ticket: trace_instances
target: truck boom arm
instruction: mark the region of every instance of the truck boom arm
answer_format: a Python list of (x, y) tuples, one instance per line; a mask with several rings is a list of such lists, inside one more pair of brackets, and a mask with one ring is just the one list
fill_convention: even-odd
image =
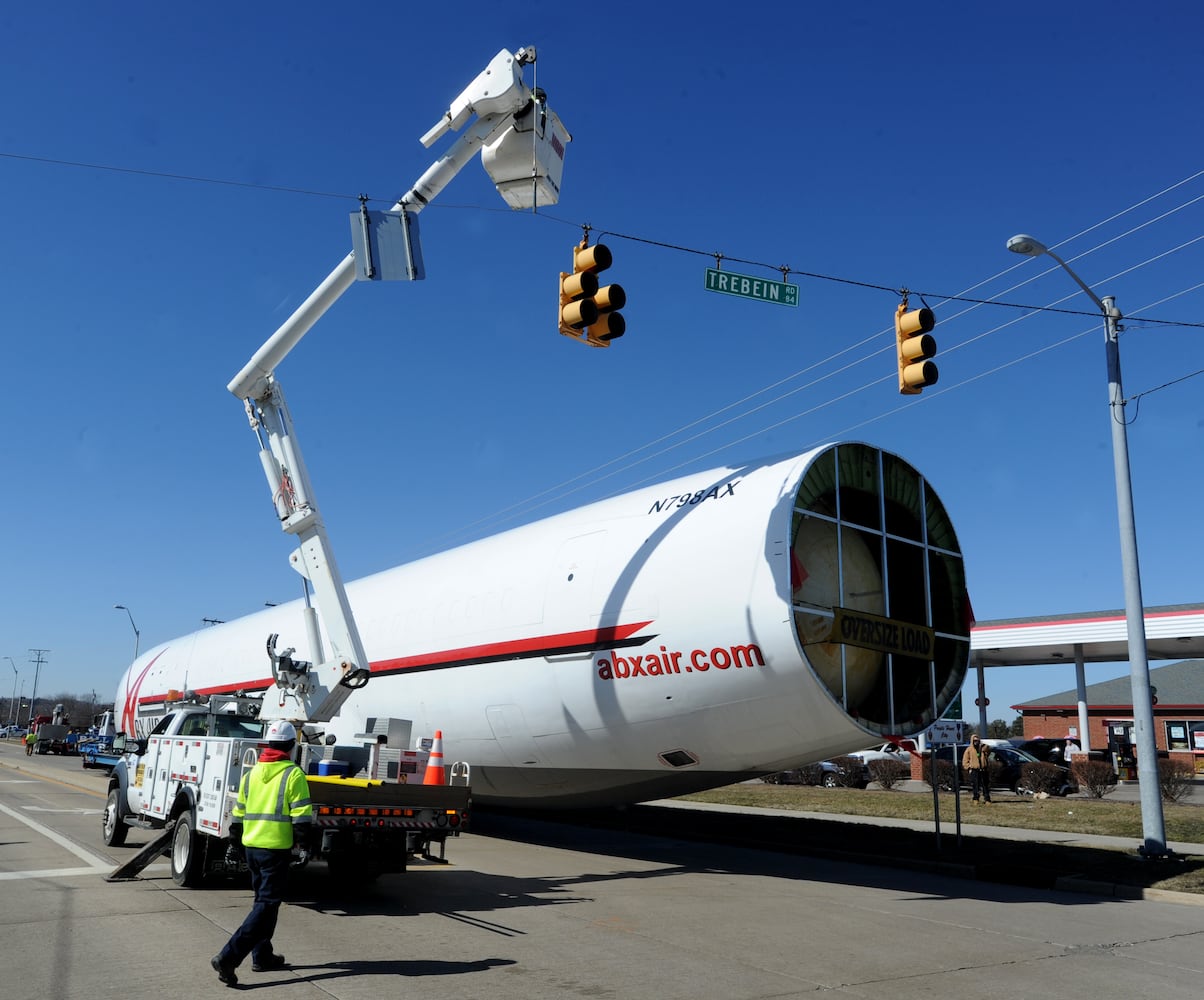
[[(274, 706), (265, 699), (264, 714), (320, 722), (331, 720), (353, 691), (367, 683), (370, 669), (302, 455), (288, 406), (274, 370), (308, 331), (355, 281), (355, 252), (348, 254), (254, 355), (226, 388), (243, 401), (249, 421), (258, 439), (261, 462), (283, 530), (297, 538), (299, 544), (290, 557), (291, 564), (312, 585), (331, 648), (330, 658), (324, 656), (312, 607), (306, 606), (306, 627), (315, 663), (292, 659), (290, 650), (277, 656), (274, 636), (269, 639), (268, 651), (280, 696)], [(440, 120), (421, 140), (426, 147), (449, 131), (458, 130), (476, 113), (479, 119), (449, 150), (432, 164), (391, 211), (417, 213), (439, 194), (479, 150), (516, 128), (515, 117), (537, 99), (523, 81), (521, 66), (535, 60), (534, 48), (524, 48), (514, 55), (503, 49), (453, 102)]]

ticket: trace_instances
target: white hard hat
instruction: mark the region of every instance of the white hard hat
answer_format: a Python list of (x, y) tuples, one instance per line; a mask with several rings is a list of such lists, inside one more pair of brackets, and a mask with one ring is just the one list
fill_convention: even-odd
[(297, 737), (296, 731), (292, 723), (286, 720), (275, 720), (268, 727), (265, 738), (269, 742), (284, 742), (295, 741)]

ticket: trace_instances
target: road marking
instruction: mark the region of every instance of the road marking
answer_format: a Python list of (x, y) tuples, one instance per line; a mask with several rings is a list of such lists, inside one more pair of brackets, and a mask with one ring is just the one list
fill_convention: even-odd
[(33, 806), (26, 806), (23, 811), (30, 812), (52, 813), (59, 814), (71, 814), (87, 816), (92, 815), (101, 815), (104, 811), (99, 809), (67, 808), (63, 809)]
[(19, 878), (46, 877), (50, 875), (86, 874), (107, 873), (115, 867), (112, 861), (86, 850), (58, 833), (23, 815), (18, 811), (0, 803), (0, 811), (14, 819), (24, 824), (65, 849), (92, 867), (83, 869), (68, 869), (35, 873), (0, 873), (0, 879), (7, 880)]
[[(0, 882), (22, 880), (28, 879), (94, 875), (102, 873), (100, 869), (92, 868), (76, 868), (72, 869), (50, 869), (33, 871), (11, 872), (0, 872)], [(104, 871), (108, 870), (111, 866), (107, 866)]]
[[(50, 869), (38, 871), (6, 872), (0, 872), (0, 882), (34, 879), (42, 879), (58, 877), (85, 876), (107, 874), (114, 866), (110, 864), (103, 869), (91, 868), (59, 869)], [(170, 877), (170, 866), (166, 863), (159, 863), (147, 867), (139, 876), (140, 881), (152, 876)]]

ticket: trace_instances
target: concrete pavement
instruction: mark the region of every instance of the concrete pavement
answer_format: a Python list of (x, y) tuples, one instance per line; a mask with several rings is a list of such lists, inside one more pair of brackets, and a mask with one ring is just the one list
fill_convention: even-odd
[[(965, 836), (1133, 852), (1139, 845), (1135, 838), (994, 826), (981, 821), (989, 816), (989, 808), (978, 807), (972, 811), (968, 797), (963, 799), (961, 834)], [(83, 769), (80, 758), (49, 755), (26, 757), (22, 746), (13, 741), (0, 740), (0, 767), (24, 772), (90, 792), (101, 798), (106, 797), (108, 774), (100, 769)], [(653, 804), (663, 807), (708, 811), (737, 812), (752, 815), (783, 816), (929, 832), (934, 828), (930, 819), (922, 821), (702, 803), (677, 800), (658, 800)], [(1062, 887), (1106, 895), (1126, 895), (1126, 887), (1079, 883)], [(1180, 856), (1204, 856), (1204, 844), (1168, 841), (1168, 848)], [(1139, 801), (1135, 783), (1119, 786), (1110, 797), (1122, 801)], [(930, 786), (920, 781), (909, 781), (902, 788), (903, 792), (931, 794)], [(1204, 906), (1204, 895), (1171, 893), (1187, 902)], [(1167, 896), (1163, 890), (1145, 890), (1146, 898), (1161, 898)], [(956, 832), (954, 824), (942, 823), (942, 833), (951, 836)], [(1071, 806), (1083, 796), (1069, 796), (1064, 801)]]

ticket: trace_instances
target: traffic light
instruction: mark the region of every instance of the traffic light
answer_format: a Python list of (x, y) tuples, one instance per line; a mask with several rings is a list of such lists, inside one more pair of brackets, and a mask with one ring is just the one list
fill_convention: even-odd
[(899, 388), (900, 394), (920, 394), (923, 388), (936, 384), (938, 377), (938, 367), (930, 360), (935, 354), (937, 349), (936, 340), (928, 333), (935, 327), (935, 317), (930, 309), (924, 308), (908, 311), (906, 297), (897, 308), (895, 319)]
[(560, 303), (558, 321), (558, 332), (597, 347), (609, 347), (610, 341), (624, 335), (626, 322), (618, 310), (624, 307), (626, 300), (623, 288), (616, 284), (599, 287), (597, 273), (610, 267), (613, 261), (612, 254), (605, 245), (597, 244), (591, 247), (580, 245), (573, 248), (574, 267), (573, 273), (560, 273)]

